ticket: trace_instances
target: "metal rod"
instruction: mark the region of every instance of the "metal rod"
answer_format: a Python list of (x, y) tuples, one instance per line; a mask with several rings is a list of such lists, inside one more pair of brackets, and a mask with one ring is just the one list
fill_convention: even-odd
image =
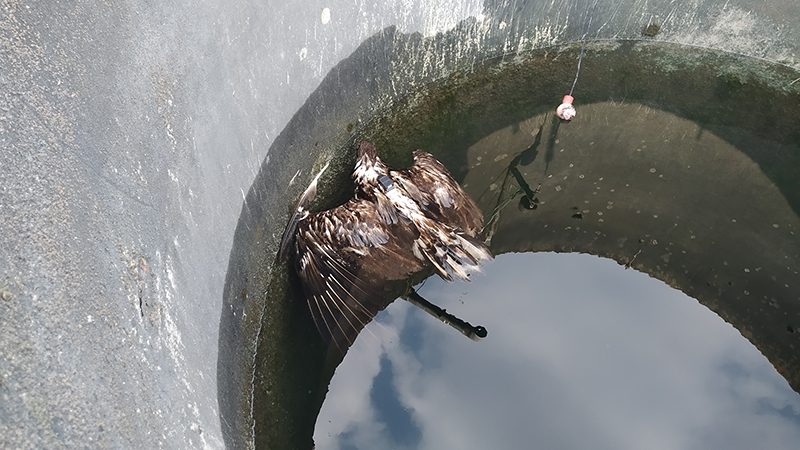
[(444, 323), (449, 325), (474, 341), (479, 341), (487, 336), (487, 330), (482, 326), (474, 326), (467, 322), (462, 320), (431, 303), (422, 297), (412, 288), (408, 293), (401, 297), (408, 301)]

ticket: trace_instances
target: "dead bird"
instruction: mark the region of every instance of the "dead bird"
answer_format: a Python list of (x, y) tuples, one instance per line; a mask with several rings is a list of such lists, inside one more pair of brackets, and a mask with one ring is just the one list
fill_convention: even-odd
[(342, 353), (353, 343), (357, 335), (378, 312), (383, 302), (383, 291), (389, 281), (406, 279), (412, 274), (431, 267), (444, 280), (459, 279), (469, 281), (469, 275), (480, 271), (479, 263), (492, 259), (491, 251), (476, 237), (483, 226), (483, 215), (471, 198), (466, 194), (442, 164), (427, 152), (415, 149), (413, 166), (402, 170), (391, 169), (380, 160), (373, 144), (362, 140), (353, 174), (355, 185), (355, 197), (342, 205), (326, 211), (311, 214), (307, 208), (315, 195), (317, 182), (327, 166), (316, 176), (300, 198), (283, 236), (278, 257), (282, 262), (287, 257), (293, 241), (295, 250), (295, 268), (301, 280), (308, 305), (317, 328), (326, 342), (333, 341)]

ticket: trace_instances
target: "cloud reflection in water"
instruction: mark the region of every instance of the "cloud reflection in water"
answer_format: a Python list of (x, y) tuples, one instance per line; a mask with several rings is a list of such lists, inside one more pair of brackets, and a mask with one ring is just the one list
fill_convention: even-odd
[(477, 344), (401, 300), (397, 300), (362, 333), (337, 372), (317, 423), (315, 439), (317, 449), (481, 449), (493, 448), (600, 449), (795, 449), (800, 439), (800, 398), (764, 357), (730, 325), (694, 300), (646, 275), (620, 267), (613, 261), (582, 254), (502, 254), (470, 283), (446, 283), (432, 277), (419, 293), (464, 320), (487, 327), (489, 336)]

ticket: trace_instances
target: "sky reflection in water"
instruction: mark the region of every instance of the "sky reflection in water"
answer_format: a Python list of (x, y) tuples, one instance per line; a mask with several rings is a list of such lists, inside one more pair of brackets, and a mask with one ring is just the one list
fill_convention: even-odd
[(360, 336), (335, 375), (315, 430), (316, 449), (485, 449), (489, 448), (598, 449), (796, 449), (800, 438), (800, 397), (765, 359), (738, 331), (693, 299), (644, 274), (623, 268), (614, 262), (585, 254), (502, 254), (470, 283), (447, 283), (431, 277), (419, 294), (474, 325), (484, 325), (490, 332), (485, 340), (475, 343), (402, 300), (395, 301)]

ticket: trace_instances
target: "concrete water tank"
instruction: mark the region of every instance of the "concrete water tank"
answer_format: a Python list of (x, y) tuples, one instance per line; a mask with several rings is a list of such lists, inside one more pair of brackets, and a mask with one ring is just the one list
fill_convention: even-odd
[[(332, 206), (346, 197), (356, 141), (370, 138), (391, 164), (408, 165), (410, 150), (420, 147), (435, 153), (475, 198), (489, 186), (491, 172), (517, 162), (564, 175), (541, 183), (549, 198), (533, 215), (515, 209), (501, 218), (492, 241), (492, 250), (584, 252), (611, 258), (684, 291), (731, 323), (764, 354), (795, 390), (800, 392), (800, 238), (800, 5), (793, 1), (575, 0), (550, 2), (529, 0), (380, 3), (150, 2), (3, 3), (0, 12), (0, 368), (0, 448), (311, 448), (314, 423), (338, 358), (327, 355), (291, 283), (287, 265), (274, 262), (277, 245), (295, 199), (321, 165), (331, 161), (317, 206)], [(568, 124), (553, 118), (553, 111), (572, 85), (589, 17), (592, 21), (574, 95), (578, 116)], [(534, 134), (517, 133), (520, 128), (542, 131), (536, 148)]]

